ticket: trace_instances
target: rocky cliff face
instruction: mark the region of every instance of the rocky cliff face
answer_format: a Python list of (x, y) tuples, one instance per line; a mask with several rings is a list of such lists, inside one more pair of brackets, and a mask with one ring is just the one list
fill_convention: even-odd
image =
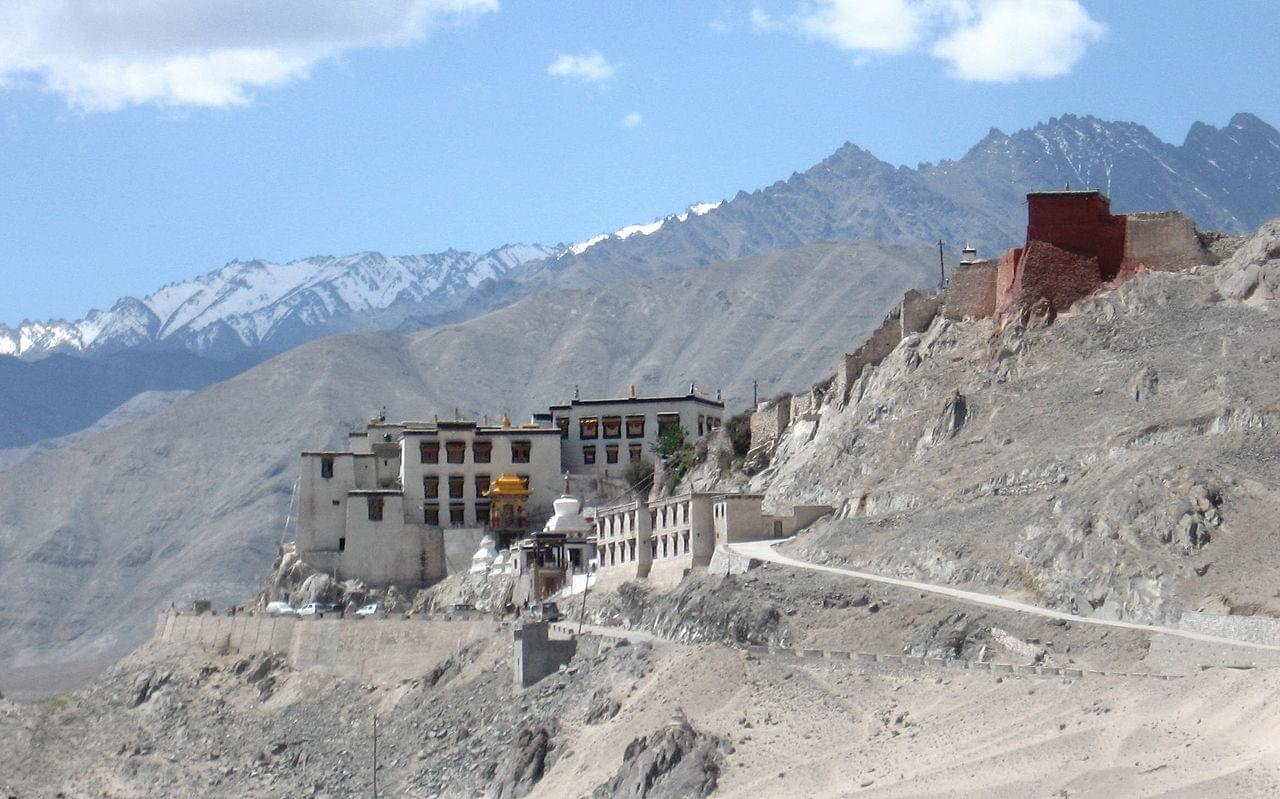
[(773, 505), (819, 501), (839, 508), (834, 518), (797, 542), (808, 555), (884, 573), (979, 587), (1086, 614), (1145, 621), (1174, 621), (1181, 610), (1209, 606), (1280, 614), (1273, 588), (1280, 576), (1280, 544), (1269, 534), (1268, 509), (1278, 497), (1276, 377), (1270, 366), (1280, 355), (1280, 311), (1272, 300), (1280, 254), (1276, 224), (1268, 224), (1221, 266), (1140, 276), (1087, 298), (1053, 320), (1028, 314), (997, 329), (990, 320), (966, 323), (937, 319), (926, 333), (907, 337), (880, 366), (865, 371), (845, 402), (836, 396), (814, 419), (791, 426), (767, 470), (753, 480)]

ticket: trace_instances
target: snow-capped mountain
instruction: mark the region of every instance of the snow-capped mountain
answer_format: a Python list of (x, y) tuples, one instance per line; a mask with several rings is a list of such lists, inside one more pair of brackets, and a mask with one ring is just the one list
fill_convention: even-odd
[(625, 240), (634, 235), (648, 236), (654, 233), (670, 222), (684, 222), (692, 216), (701, 216), (723, 205), (723, 200), (712, 203), (708, 202), (691, 204), (684, 212), (665, 216), (650, 223), (626, 226), (611, 233), (602, 233), (581, 242), (570, 245), (557, 257), (562, 257), (568, 254), (581, 255), (593, 246), (610, 239)]
[(445, 303), (490, 278), (500, 278), (525, 263), (557, 255), (562, 249), (516, 243), (481, 254), (453, 250), (427, 255), (389, 257), (372, 251), (341, 257), (314, 257), (281, 264), (259, 260), (235, 261), (192, 280), (170, 284), (142, 299), (123, 297), (108, 311), (93, 310), (79, 321), (24, 322), (15, 329), (0, 325), (0, 355), (31, 357), (53, 352), (104, 352), (158, 345), (168, 349), (184, 349), (203, 354), (231, 354), (286, 339), (296, 343), (300, 330), (316, 327), (347, 315), (388, 308), (394, 305), (435, 301)]

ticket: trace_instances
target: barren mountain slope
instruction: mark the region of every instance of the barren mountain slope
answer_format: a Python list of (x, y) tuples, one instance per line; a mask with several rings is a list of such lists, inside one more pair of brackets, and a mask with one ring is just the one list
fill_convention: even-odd
[(466, 415), (510, 412), (514, 419), (568, 397), (576, 383), (586, 395), (625, 392), (632, 382), (643, 392), (684, 391), (695, 379), (704, 391), (723, 387), (732, 406), (749, 401), (752, 377), (794, 388), (816, 380), (844, 346), (866, 334), (907, 287), (929, 283), (934, 270), (933, 251), (866, 244), (827, 244), (628, 285), (546, 295), (466, 323), (405, 337), (381, 333), (352, 334), (315, 341), (187, 398), (139, 422), (126, 424), (0, 473), (0, 578), (8, 588), (0, 614), (0, 655), (7, 665), (30, 668), (8, 672), (4, 680), (56, 686), (55, 674), (38, 663), (99, 661), (121, 655), (149, 632), (155, 610), (172, 602), (206, 596), (221, 605), (244, 598), (255, 590), (276, 552), (301, 449), (343, 445), (345, 432), (386, 406), (391, 417), (422, 418), (459, 406)]
[[(511, 689), (509, 632), (499, 638), (474, 641), (443, 662), (424, 662), (421, 678), (386, 687), (355, 683), (315, 670), (296, 672), (269, 658), (220, 657), (156, 643), (130, 656), (83, 692), (27, 706), (0, 700), (0, 789), (19, 796), (364, 796), (372, 794), (372, 720), (378, 714), (378, 786), (382, 796), (698, 797), (711, 787), (721, 797), (802, 796), (810, 797), (1273, 796), (1280, 787), (1274, 707), (1280, 684), (1274, 673), (1218, 669), (1171, 681), (1105, 677), (1074, 679), (1002, 676), (977, 671), (760, 658), (721, 646), (629, 645), (596, 654), (583, 650), (568, 669), (521, 693)], [(678, 708), (688, 720), (673, 723)]]
[(1280, 225), (1269, 223), (1222, 266), (1200, 268), (1195, 274), (1145, 274), (1079, 303), (1051, 324), (1037, 317), (997, 330), (990, 321), (963, 324), (938, 320), (927, 333), (909, 338), (880, 366), (855, 385), (848, 404), (828, 403), (817, 422), (801, 423), (789, 431), (769, 468), (755, 479), (773, 504), (820, 500), (838, 507), (836, 519), (801, 537), (796, 548), (810, 558), (857, 564), (869, 571), (979, 587), (1078, 612), (1126, 619), (1176, 621), (1180, 610), (1204, 607), (1280, 615), (1280, 536), (1273, 511), (1280, 496), (1280, 404), (1280, 308), (1271, 300), (1280, 281)]

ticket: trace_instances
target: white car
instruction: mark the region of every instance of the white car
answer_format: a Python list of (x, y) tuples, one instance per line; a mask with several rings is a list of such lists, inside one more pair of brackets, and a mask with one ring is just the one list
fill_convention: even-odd
[(280, 601), (275, 601), (269, 603), (266, 607), (266, 613), (270, 615), (296, 615), (297, 611), (286, 602)]
[(356, 616), (370, 616), (378, 614), (380, 610), (378, 603), (369, 603), (359, 608), (356, 612)]
[(336, 607), (330, 604), (320, 603), (311, 603), (304, 606), (297, 611), (297, 615), (301, 617), (319, 615), (336, 612)]

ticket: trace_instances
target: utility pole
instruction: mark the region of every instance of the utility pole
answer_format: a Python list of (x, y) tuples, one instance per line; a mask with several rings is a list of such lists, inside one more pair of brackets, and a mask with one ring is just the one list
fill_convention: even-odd
[(377, 799), (378, 794), (377, 783), (377, 716), (375, 712), (373, 716), (373, 749), (372, 753), (373, 769), (373, 779), (372, 783), (374, 799)]
[(940, 282), (939, 287), (940, 289), (945, 286), (945, 265), (943, 251), (944, 243), (942, 239), (939, 239), (938, 244), (940, 271)]
[(583, 599), (578, 628), (578, 637), (582, 635), (583, 622), (585, 617), (585, 613), (588, 595), (591, 582), (591, 577), (594, 571), (588, 567), (584, 586)]
[(758, 405), (758, 380), (753, 379), (753, 401), (752, 405), (753, 409)]

